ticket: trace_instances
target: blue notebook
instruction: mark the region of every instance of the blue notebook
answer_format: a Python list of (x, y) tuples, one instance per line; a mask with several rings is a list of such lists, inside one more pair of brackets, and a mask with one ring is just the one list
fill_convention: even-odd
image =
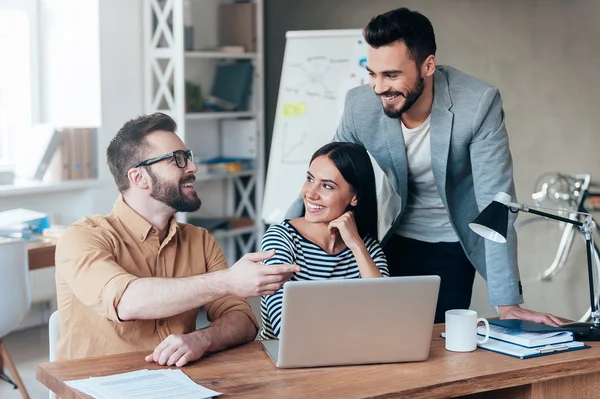
[[(564, 329), (526, 321), (518, 320), (489, 320), (490, 324), (490, 339), (494, 339), (529, 348), (542, 347), (548, 345), (553, 345), (565, 343), (574, 341), (572, 332)], [(484, 336), (486, 331), (485, 326), (478, 326), (478, 334)]]
[(568, 330), (563, 328), (550, 326), (525, 320), (511, 319), (495, 319), (493, 320), (489, 320), (490, 325), (494, 325), (521, 331), (537, 333), (566, 332), (570, 330)]

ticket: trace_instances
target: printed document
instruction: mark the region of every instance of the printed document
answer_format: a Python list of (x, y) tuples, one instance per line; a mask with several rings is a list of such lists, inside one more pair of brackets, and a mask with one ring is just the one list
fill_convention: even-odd
[(171, 398), (186, 399), (195, 399), (212, 398), (221, 394), (193, 382), (182, 370), (166, 369), (163, 370), (143, 370), (101, 377), (93, 377), (65, 382), (69, 386), (97, 399), (167, 399)]

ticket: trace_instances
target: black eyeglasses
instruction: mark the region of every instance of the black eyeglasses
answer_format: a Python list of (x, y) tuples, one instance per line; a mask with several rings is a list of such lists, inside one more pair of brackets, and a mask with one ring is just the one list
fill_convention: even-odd
[(174, 158), (177, 166), (182, 169), (187, 167), (188, 161), (194, 162), (194, 156), (192, 150), (177, 150), (177, 151), (154, 157), (139, 162), (132, 167), (148, 166), (169, 158)]

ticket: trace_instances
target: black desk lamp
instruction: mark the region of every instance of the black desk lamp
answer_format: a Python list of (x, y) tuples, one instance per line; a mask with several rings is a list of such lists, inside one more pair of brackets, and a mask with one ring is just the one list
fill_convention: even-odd
[(600, 316), (597, 301), (595, 297), (595, 290), (594, 275), (592, 263), (592, 252), (593, 248), (592, 235), (594, 223), (590, 214), (580, 213), (587, 216), (583, 222), (562, 217), (534, 209), (522, 204), (511, 202), (511, 195), (501, 192), (496, 195), (494, 199), (478, 216), (469, 226), (473, 231), (484, 238), (500, 243), (505, 243), (508, 229), (508, 211), (515, 213), (520, 211), (534, 214), (578, 226), (585, 236), (587, 257), (588, 275), (592, 322), (585, 323), (581, 322), (564, 324), (560, 326), (572, 332), (576, 341), (600, 341)]

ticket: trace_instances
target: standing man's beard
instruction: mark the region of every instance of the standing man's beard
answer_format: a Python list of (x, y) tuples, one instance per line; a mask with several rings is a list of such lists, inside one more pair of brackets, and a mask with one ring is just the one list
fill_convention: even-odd
[(181, 190), (181, 184), (188, 182), (194, 182), (194, 177), (183, 180), (183, 179), (176, 185), (170, 182), (161, 179), (152, 172), (149, 168), (148, 172), (152, 180), (152, 188), (151, 197), (166, 204), (174, 209), (178, 212), (193, 212), (198, 210), (202, 204), (196, 193), (192, 198), (185, 195)]
[(405, 98), (404, 103), (400, 109), (395, 109), (393, 105), (383, 105), (383, 110), (386, 116), (396, 119), (400, 118), (404, 112), (408, 111), (416, 102), (420, 97), (424, 90), (424, 80), (419, 70), (417, 80), (415, 83), (415, 87), (405, 93), (397, 91), (388, 91), (380, 95), (382, 96), (387, 95), (399, 95)]

